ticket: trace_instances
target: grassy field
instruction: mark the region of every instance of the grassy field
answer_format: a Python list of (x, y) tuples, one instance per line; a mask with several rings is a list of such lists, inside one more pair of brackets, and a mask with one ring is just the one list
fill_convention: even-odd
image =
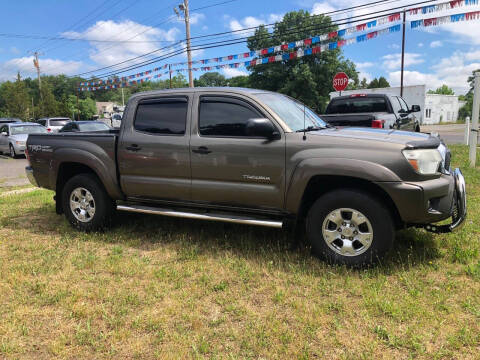
[(148, 358), (389, 359), (479, 359), (480, 353), (480, 171), (467, 166), (467, 148), (455, 146), (453, 164), (462, 167), (468, 183), (469, 219), (461, 231), (454, 234), (435, 236), (420, 230), (408, 230), (398, 233), (395, 247), (382, 264), (372, 269), (358, 270), (329, 266), (312, 257), (306, 247), (291, 251), (289, 236), (277, 230), (140, 215), (119, 214), (115, 226), (107, 233), (84, 234), (73, 231), (63, 218), (55, 214), (52, 192), (42, 190), (0, 198), (0, 358)]

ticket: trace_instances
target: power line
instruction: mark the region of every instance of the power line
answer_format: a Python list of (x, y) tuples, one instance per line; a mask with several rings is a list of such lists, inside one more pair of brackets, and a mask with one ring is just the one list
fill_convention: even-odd
[[(335, 26), (349, 24), (372, 19), (378, 18), (380, 15), (367, 17), (366, 16), (378, 14), (404, 7), (396, 7), (396, 8), (381, 10), (361, 15), (335, 20), (332, 24), (322, 28), (314, 27), (303, 27), (301, 31), (302, 32), (310, 30), (319, 30)], [(112, 74), (125, 72), (134, 69), (162, 60), (161, 56), (160, 58), (153, 58), (141, 63), (133, 65), (113, 71), (107, 75), (101, 75), (101, 78)], [(123, 61), (122, 63), (114, 64), (109, 66), (79, 74), (77, 76), (93, 73), (97, 71), (118, 66), (118, 65), (150, 55), (153, 53), (161, 51), (172, 47), (173, 46), (164, 47), (143, 55), (138, 56), (132, 59)], [(241, 31), (257, 29), (264, 25), (259, 26), (213, 34), (194, 37), (191, 39), (196, 39), (234, 33)], [(434, 0), (428, 0), (406, 5), (409, 7), (431, 2)], [(239, 41), (233, 42), (228, 45), (235, 44), (246, 41), (250, 36), (238, 38)], [(220, 41), (218, 42), (196, 45), (199, 46), (223, 43), (225, 41)], [(296, 34), (300, 31), (294, 32), (288, 31), (286, 35)], [(386, 16), (397, 13), (396, 12), (384, 14), (381, 16)], [(273, 37), (273, 34), (269, 34), (268, 37)], [(342, 9), (336, 12), (345, 11)], [(346, 21), (340, 24), (339, 21)], [(320, 16), (321, 14), (312, 16)], [(178, 54), (184, 53), (182, 51)], [(274, 25), (275, 24), (267, 24), (269, 25)], [(373, 3), (379, 3), (377, 1)], [(221, 46), (227, 46), (226, 44)], [(357, 20), (352, 21), (353, 19)], [(152, 60), (156, 61), (151, 62)], [(367, 5), (373, 4), (371, 3)]]

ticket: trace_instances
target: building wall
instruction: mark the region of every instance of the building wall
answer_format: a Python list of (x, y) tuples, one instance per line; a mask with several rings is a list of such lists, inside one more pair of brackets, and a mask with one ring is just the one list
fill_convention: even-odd
[(452, 95), (426, 94), (425, 108), (424, 115), (424, 124), (437, 124), (441, 122), (447, 123), (452, 122), (456, 122), (458, 119), (458, 113), (462, 103), (458, 101), (458, 96)]

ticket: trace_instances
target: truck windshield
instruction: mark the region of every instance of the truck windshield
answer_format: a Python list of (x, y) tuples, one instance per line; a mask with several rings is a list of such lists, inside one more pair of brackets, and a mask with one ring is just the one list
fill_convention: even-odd
[(305, 106), (301, 103), (281, 94), (265, 93), (260, 93), (255, 95), (273, 110), (288, 126), (293, 132), (308, 128), (325, 128), (329, 126), (312, 110)]
[(36, 125), (25, 125), (21, 126), (15, 126), (11, 127), (11, 135), (30, 134), (36, 134), (47, 133), (46, 129), (42, 126)]

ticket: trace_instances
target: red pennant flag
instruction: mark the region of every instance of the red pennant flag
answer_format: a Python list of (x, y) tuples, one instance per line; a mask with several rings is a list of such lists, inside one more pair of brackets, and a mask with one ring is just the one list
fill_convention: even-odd
[(292, 52), (289, 54), (289, 58), (291, 59), (295, 59), (297, 56), (297, 52), (295, 51), (296, 52)]
[(371, 39), (376, 37), (378, 33), (376, 32), (378, 31), (374, 31), (374, 32), (367, 33), (367, 39)]
[(275, 56), (272, 56), (268, 58), (268, 62), (270, 63), (275, 62)]
[(311, 45), (312, 43), (312, 39), (310, 38), (308, 39), (304, 39), (304, 44), (307, 45)]
[(328, 35), (329, 40), (331, 38), (333, 38), (337, 36), (337, 31), (332, 31), (334, 32), (330, 32)]
[(313, 54), (317, 54), (321, 53), (321, 47), (319, 46), (315, 47), (312, 49)]
[(281, 46), (281, 50), (287, 50), (288, 48), (288, 44), (282, 44)]
[(388, 16), (388, 21), (391, 22), (397, 21), (400, 20), (400, 13), (398, 13)]
[(262, 49), (261, 52), (262, 55), (264, 55), (268, 54), (268, 49)]
[(232, 60), (233, 59), (233, 55), (229, 55), (228, 58), (228, 60)]
[(340, 47), (346, 45), (346, 41), (344, 38), (343, 40), (339, 40), (337, 43), (337, 46)]
[(366, 29), (366, 23), (362, 24), (360, 24), (356, 26), (356, 30), (358, 31), (362, 31)]

